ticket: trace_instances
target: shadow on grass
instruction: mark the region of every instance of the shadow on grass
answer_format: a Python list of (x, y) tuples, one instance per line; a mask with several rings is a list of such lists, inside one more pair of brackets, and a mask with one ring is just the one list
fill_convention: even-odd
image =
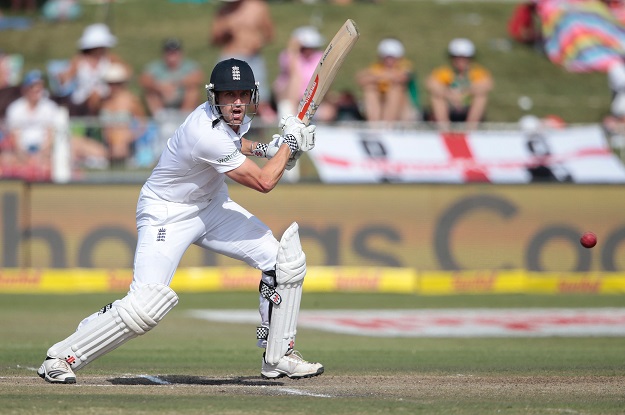
[(260, 377), (240, 377), (220, 379), (214, 379), (197, 376), (179, 375), (162, 375), (157, 377), (149, 376), (128, 377), (107, 379), (111, 384), (116, 385), (170, 385), (174, 384), (195, 385), (206, 385), (213, 386), (230, 385), (253, 386), (284, 386), (282, 382), (262, 380)]

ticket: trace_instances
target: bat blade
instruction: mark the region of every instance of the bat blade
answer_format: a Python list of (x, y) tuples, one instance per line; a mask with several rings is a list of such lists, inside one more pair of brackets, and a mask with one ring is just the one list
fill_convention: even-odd
[(308, 125), (313, 117), (319, 105), (330, 88), (343, 62), (360, 36), (359, 31), (355, 23), (352, 19), (348, 19), (334, 36), (326, 48), (306, 88), (304, 95), (301, 100), (298, 107), (298, 118)]

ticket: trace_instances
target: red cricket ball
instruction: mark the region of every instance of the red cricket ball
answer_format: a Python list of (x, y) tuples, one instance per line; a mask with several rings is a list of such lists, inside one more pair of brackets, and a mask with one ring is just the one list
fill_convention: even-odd
[(591, 248), (595, 246), (597, 242), (597, 238), (595, 234), (592, 232), (585, 232), (580, 239), (580, 244), (586, 248)]

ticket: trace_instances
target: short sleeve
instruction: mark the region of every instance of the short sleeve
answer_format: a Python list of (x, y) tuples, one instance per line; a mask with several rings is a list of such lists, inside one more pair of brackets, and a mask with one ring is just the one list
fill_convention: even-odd
[(228, 135), (220, 131), (214, 131), (214, 133), (198, 141), (192, 152), (193, 158), (198, 161), (204, 162), (210, 164), (214, 169), (220, 173), (224, 173), (233, 170), (242, 165), (246, 158)]

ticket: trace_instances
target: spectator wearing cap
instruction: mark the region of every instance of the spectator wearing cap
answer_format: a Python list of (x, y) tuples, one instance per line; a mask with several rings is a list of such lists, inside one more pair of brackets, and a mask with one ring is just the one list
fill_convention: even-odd
[(9, 148), (3, 151), (2, 158), (3, 175), (10, 177), (21, 178), (34, 181), (48, 180), (50, 178), (51, 152), (54, 135), (54, 125), (58, 112), (58, 106), (47, 97), (42, 72), (38, 70), (32, 70), (25, 75), (21, 86), (21, 97), (12, 102), (7, 108), (6, 119), (9, 141)]
[[(56, 131), (55, 127), (59, 114), (59, 107), (57, 103), (48, 98), (48, 94), (41, 71), (33, 70), (25, 75), (21, 88), (22, 96), (8, 106), (6, 120), (9, 133), (9, 147), (4, 149), (1, 156), (3, 175), (10, 177), (15, 177), (33, 181), (50, 180), (51, 152)], [(106, 162), (104, 146), (98, 142), (84, 137), (74, 136), (70, 140), (71, 160), (75, 167), (83, 166), (90, 167), (105, 167)]]
[(448, 45), (449, 64), (434, 69), (426, 81), (426, 87), (430, 97), (431, 113), (427, 120), (436, 122), (443, 131), (449, 129), (452, 123), (466, 123), (467, 129), (473, 129), (484, 119), (488, 101), (488, 96), (493, 87), (493, 80), (489, 71), (474, 61), (476, 49), (472, 41), (465, 38), (455, 38)]
[(150, 114), (158, 118), (159, 114), (164, 110), (169, 110), (189, 112), (199, 105), (201, 101), (202, 86), (204, 75), (199, 64), (193, 60), (185, 57), (181, 41), (174, 38), (165, 39), (162, 45), (162, 57), (148, 64), (141, 75), (139, 81), (143, 91), (143, 95)]
[(67, 70), (58, 75), (59, 81), (63, 84), (74, 82), (75, 86), (69, 98), (68, 107), (72, 116), (81, 116), (98, 115), (102, 100), (109, 94), (108, 84), (102, 78), (112, 63), (117, 63), (125, 66), (126, 70), (131, 73), (131, 66), (110, 50), (117, 43), (117, 39), (110, 31), (106, 24), (97, 23), (87, 26), (84, 30), (82, 35), (77, 44), (78, 52), (71, 60)]
[[(286, 48), (280, 52), (278, 59), (279, 73), (273, 84), (273, 93), (279, 117), (296, 113), (298, 105), (304, 93), (310, 78), (314, 72), (323, 54), (324, 38), (315, 26), (302, 26), (295, 29), (292, 33)], [(316, 114), (316, 120), (320, 121), (326, 118), (321, 107)]]
[(409, 92), (409, 86), (415, 79), (412, 62), (405, 57), (405, 51), (403, 43), (399, 40), (394, 38), (386, 38), (379, 42), (377, 50), (377, 60), (371, 65), (357, 73), (356, 79), (362, 90), (365, 117), (368, 122), (379, 122), (414, 121), (418, 119), (418, 110), (410, 99)]

